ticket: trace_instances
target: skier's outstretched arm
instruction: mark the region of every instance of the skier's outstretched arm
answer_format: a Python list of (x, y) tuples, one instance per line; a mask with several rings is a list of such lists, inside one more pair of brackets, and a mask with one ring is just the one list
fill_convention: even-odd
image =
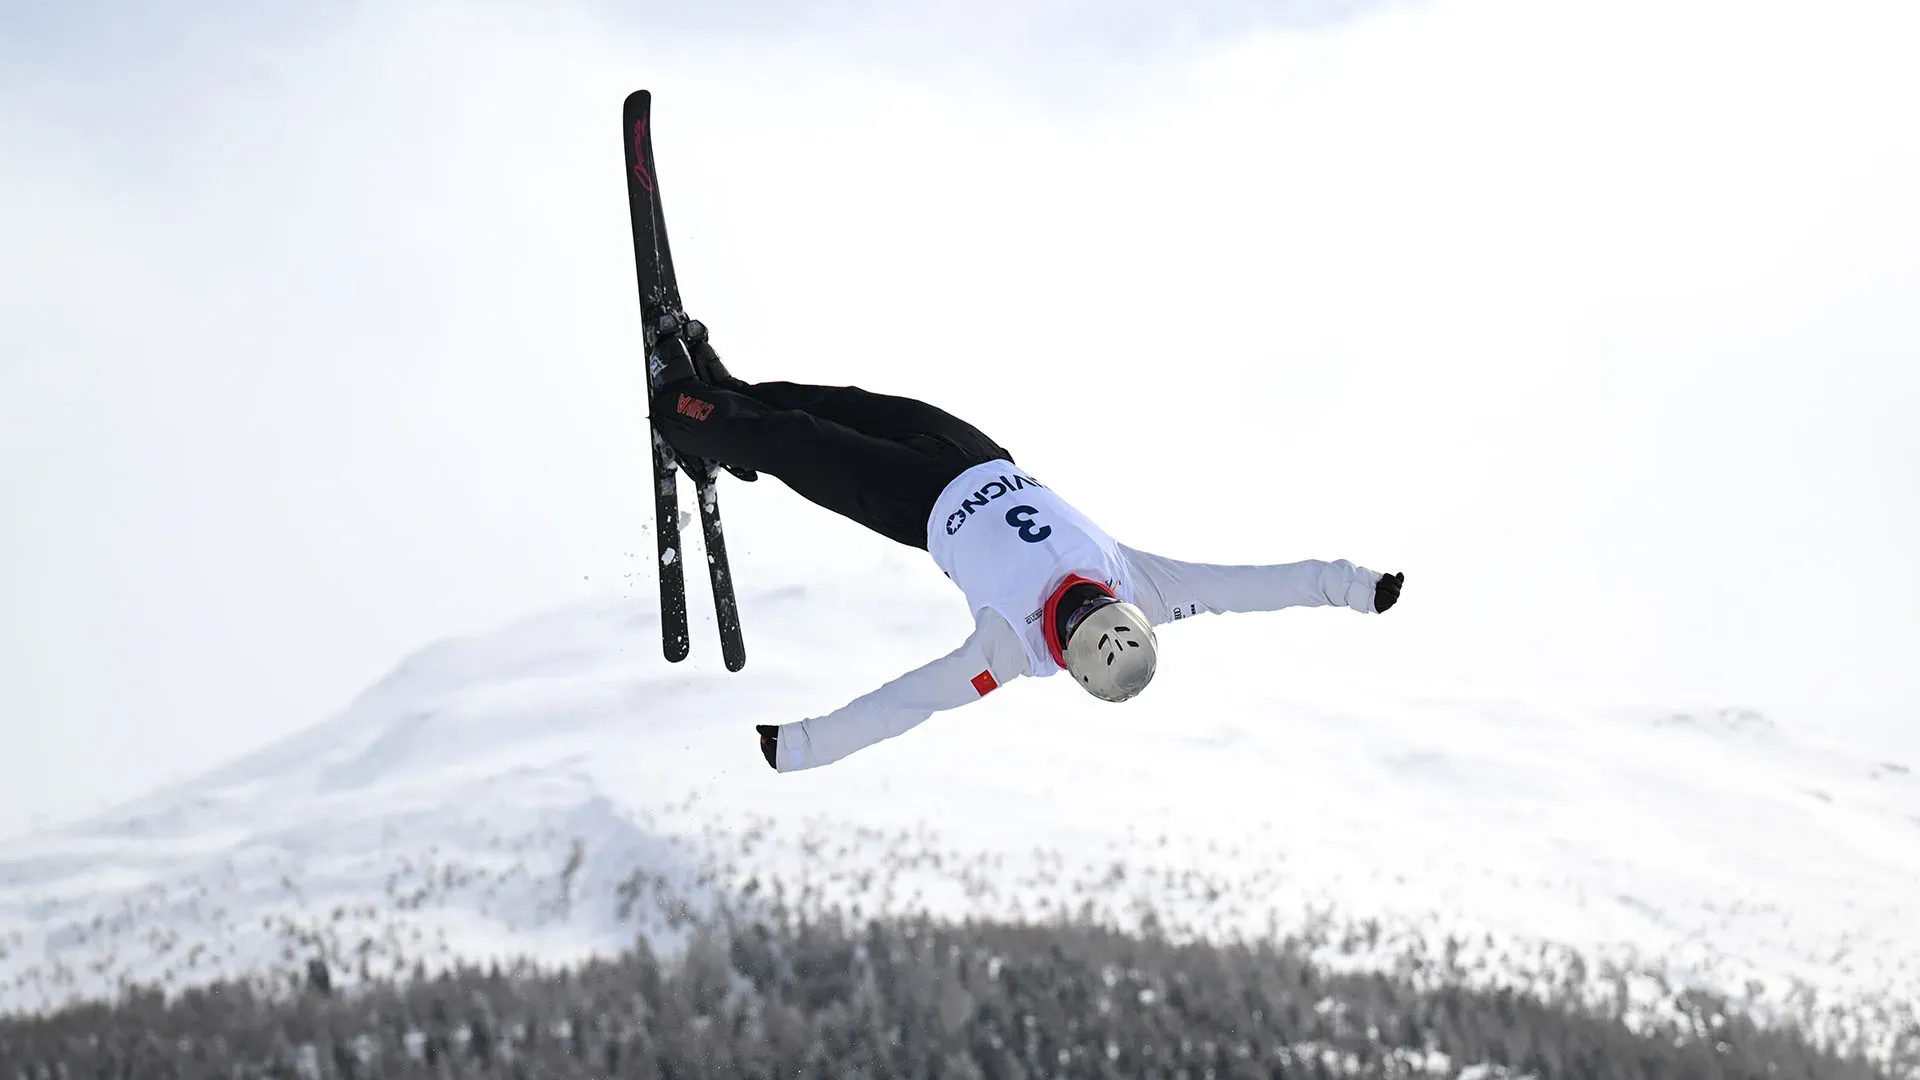
[(903, 733), (939, 712), (972, 702), (998, 686), (1028, 673), (1028, 660), (1018, 636), (1005, 619), (988, 609), (978, 614), (974, 632), (958, 650), (901, 676), (827, 715), (777, 727), (761, 726), (762, 746), (777, 771), (788, 772), (829, 764), (868, 746)]
[(1344, 606), (1367, 614), (1386, 609), (1397, 599), (1403, 575), (1385, 575), (1344, 560), (1330, 561), (1311, 560), (1275, 565), (1218, 565), (1177, 561), (1121, 545), (1121, 552), (1133, 570), (1137, 602), (1154, 625), (1207, 613), (1265, 611), (1298, 606)]

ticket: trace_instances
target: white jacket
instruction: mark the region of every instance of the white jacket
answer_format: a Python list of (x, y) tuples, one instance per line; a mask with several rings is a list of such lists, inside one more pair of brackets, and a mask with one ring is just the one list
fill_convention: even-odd
[[(999, 487), (1012, 487), (1014, 473), (981, 497), (982, 476), (1013, 467), (999, 461), (961, 475), (943, 494), (930, 518), (930, 550), (975, 605), (976, 629), (959, 649), (904, 675), (826, 715), (779, 727), (775, 767), (782, 773), (824, 765), (913, 728), (937, 712), (964, 705), (1023, 675), (1054, 675), (1059, 669), (1043, 651), (1036, 651), (1025, 626), (1017, 630), (1005, 612), (1026, 610), (1031, 604), (1010, 595), (1005, 602), (986, 602), (975, 594), (1006, 595), (1003, 588), (982, 589), (978, 581), (1004, 582), (1005, 559), (995, 559), (974, 574), (956, 573), (945, 529), (962, 507), (971, 513), (985, 501), (1000, 511)], [(1341, 606), (1372, 614), (1379, 573), (1343, 560), (1236, 566), (1180, 562), (1115, 543), (1082, 518), (1084, 530), (1093, 535), (1094, 551), (1112, 566), (1062, 566), (1049, 572), (1030, 586), (1038, 597), (1046, 595), (1071, 570), (1106, 576), (1117, 595), (1138, 605), (1155, 626), (1208, 613), (1266, 611), (1299, 606)], [(1090, 558), (1081, 536), (1050, 536), (1034, 545), (1036, 515), (1007, 509), (1005, 527), (1021, 530), (1034, 551), (1059, 545), (1063, 560)], [(1072, 511), (1061, 502), (1047, 503), (1023, 487), (1018, 498), (1044, 507), (1049, 520)], [(1002, 550), (1010, 557), (1028, 546), (1017, 541)], [(1004, 539), (1010, 529), (996, 527), (995, 534)]]

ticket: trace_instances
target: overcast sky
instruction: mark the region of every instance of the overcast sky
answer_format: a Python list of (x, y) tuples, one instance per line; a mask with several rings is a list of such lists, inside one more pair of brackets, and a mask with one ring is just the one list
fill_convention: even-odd
[[(316, 722), (423, 643), (606, 592), (650, 595), (642, 384), (615, 115), (631, 88), (653, 89), (661, 180), (687, 295), (743, 375), (864, 383), (933, 399), (974, 420), (1123, 540), (1176, 556), (1234, 562), (1346, 557), (1410, 577), (1390, 631), (1327, 630), (1276, 658), (1248, 623), (1219, 659), (1223, 677), (1353, 683), (1404, 694), (1594, 701), (1650, 708), (1745, 706), (1894, 755), (1920, 747), (1920, 522), (1913, 409), (1920, 396), (1919, 10), (1908, 4), (1413, 2), (1189, 5), (1061, 3), (148, 5), (0, 3), (0, 835), (89, 812)], [(762, 573), (805, 572), (794, 550), (859, 566), (887, 543), (828, 523), (774, 483), (728, 489), (743, 564)]]

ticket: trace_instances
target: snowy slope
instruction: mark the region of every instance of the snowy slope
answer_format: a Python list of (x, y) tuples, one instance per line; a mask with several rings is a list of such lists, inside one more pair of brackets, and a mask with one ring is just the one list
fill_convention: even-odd
[[(1390, 962), (1395, 950), (1462, 939), (1461, 965), (1520, 982), (1557, 964), (1548, 942), (1583, 952), (1597, 986), (1602, 961), (1720, 988), (1770, 1009), (1913, 1003), (1920, 992), (1920, 777), (1897, 763), (1856, 759), (1737, 709), (1708, 715), (1597, 714), (1477, 701), (1308, 703), (1215, 677), (1201, 625), (1169, 630), (1161, 684), (1125, 707), (1099, 704), (1061, 680), (1027, 680), (832, 767), (778, 777), (759, 760), (750, 724), (820, 712), (956, 644), (966, 616), (919, 559), (906, 552), (853, 576), (742, 594), (753, 660), (740, 676), (720, 670), (710, 631), (696, 625), (696, 661), (676, 666), (660, 660), (652, 605), (618, 598), (422, 650), (332, 719), (247, 759), (89, 822), (0, 846), (0, 1008), (31, 1008), (133, 979), (178, 983), (283, 964), (323, 950), (347, 970), (385, 971), (402, 961), (527, 954), (562, 960), (621, 945), (639, 931), (670, 937), (684, 906), (781, 892), (790, 901), (857, 904), (861, 910), (1038, 915), (1082, 909), (1127, 923), (1150, 908), (1175, 927), (1214, 932), (1300, 929), (1320, 919), (1379, 920), (1381, 941), (1349, 962)], [(1234, 635), (1258, 634), (1254, 619), (1361, 618), (1324, 610), (1215, 619)]]

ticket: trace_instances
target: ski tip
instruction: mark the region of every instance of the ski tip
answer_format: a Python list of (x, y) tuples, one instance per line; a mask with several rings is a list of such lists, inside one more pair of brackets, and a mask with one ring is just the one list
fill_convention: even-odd
[(623, 105), (623, 113), (630, 114), (637, 110), (644, 112), (649, 109), (651, 96), (650, 91), (643, 89), (638, 89), (628, 95)]

